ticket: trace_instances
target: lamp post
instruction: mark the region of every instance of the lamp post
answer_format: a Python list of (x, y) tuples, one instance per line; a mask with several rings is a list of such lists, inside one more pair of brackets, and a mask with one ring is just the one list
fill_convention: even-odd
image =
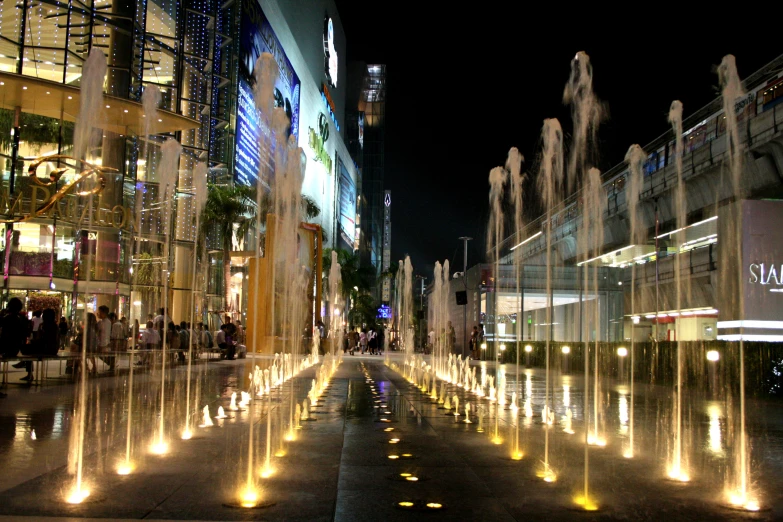
[[(464, 289), (467, 295), (467, 247), (467, 242), (473, 239), (471, 237), (463, 236), (458, 239), (464, 242), (463, 272), (463, 281)], [(468, 335), (467, 330), (467, 302), (463, 309), (463, 343), (462, 350), (463, 356), (466, 356), (467, 339)]]

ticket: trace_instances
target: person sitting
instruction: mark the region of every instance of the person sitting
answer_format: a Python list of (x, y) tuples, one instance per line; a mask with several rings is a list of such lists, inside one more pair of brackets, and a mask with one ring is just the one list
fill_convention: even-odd
[[(48, 308), (42, 312), (42, 319), (37, 329), (38, 334), (32, 342), (24, 347), (22, 351), (25, 355), (35, 355), (52, 356), (56, 355), (59, 349), (59, 328), (55, 319), (55, 310)], [(25, 367), (28, 374), (21, 380), (30, 381), (34, 380), (32, 371), (33, 365), (33, 361), (25, 361)]]
[[(28, 319), (21, 314), (23, 305), (20, 299), (16, 298), (10, 299), (6, 308), (6, 314), (0, 323), (0, 354), (4, 358), (9, 358), (16, 357), (26, 344), (28, 333)], [(0, 397), (5, 397), (4, 393)]]

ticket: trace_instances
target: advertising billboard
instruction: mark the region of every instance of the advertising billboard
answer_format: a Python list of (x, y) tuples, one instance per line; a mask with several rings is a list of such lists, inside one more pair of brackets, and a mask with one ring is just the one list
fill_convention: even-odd
[[(290, 120), (291, 124), (289, 132), (298, 138), (301, 82), (259, 4), (256, 0), (243, 1), (240, 43), (240, 68), (238, 86), (238, 103), (236, 131), (235, 180), (239, 184), (253, 185), (257, 182), (262, 160), (259, 148), (259, 139), (263, 130), (261, 120), (256, 110), (253, 93), (253, 73), (255, 64), (259, 56), (266, 51), (274, 57), (280, 72), (274, 88), (275, 107), (283, 107)], [(264, 168), (272, 168), (271, 164)]]
[(350, 173), (340, 158), (338, 158), (339, 178), (339, 210), (340, 214), (339, 219), (340, 235), (345, 245), (349, 250), (353, 250), (353, 246), (356, 230), (356, 187)]

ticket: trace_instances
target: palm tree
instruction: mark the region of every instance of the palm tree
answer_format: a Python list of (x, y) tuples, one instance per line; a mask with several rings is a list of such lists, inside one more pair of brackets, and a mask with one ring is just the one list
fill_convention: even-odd
[(253, 200), (254, 192), (251, 188), (243, 185), (235, 184), (231, 186), (210, 184), (208, 188), (208, 194), (201, 218), (201, 236), (205, 237), (216, 228), (221, 239), (221, 244), (223, 263), (225, 310), (229, 311), (231, 302), (230, 293), (231, 274), (230, 268), (232, 241), (235, 237), (239, 240), (245, 236), (250, 226), (256, 218), (256, 207)]

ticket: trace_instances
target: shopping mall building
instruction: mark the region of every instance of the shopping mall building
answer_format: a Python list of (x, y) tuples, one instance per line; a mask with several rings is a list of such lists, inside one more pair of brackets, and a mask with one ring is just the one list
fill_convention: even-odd
[[(587, 340), (617, 342), (659, 340), (728, 340), (783, 341), (783, 172), (783, 55), (744, 80), (745, 94), (733, 103), (743, 150), (739, 190), (733, 190), (728, 162), (725, 112), (720, 98), (685, 118), (683, 129), (683, 174), (686, 221), (678, 228), (674, 199), (678, 185), (674, 151), (675, 139), (671, 130), (643, 148), (647, 155), (637, 211), (641, 232), (633, 242), (627, 205), (629, 164), (619, 164), (602, 175), (606, 199), (602, 219), (602, 243), (599, 248), (583, 249), (583, 196), (580, 191), (557, 206), (551, 214), (552, 271), (547, 272), (547, 218), (543, 215), (501, 243), (499, 277), (495, 277), (492, 263), (470, 267), (466, 279), (452, 279), (451, 292), (467, 290), (467, 307), (458, 306), (453, 298), (448, 302), (459, 348), (463, 341), (463, 328), (485, 323), (488, 339), (572, 342)], [(521, 262), (521, 274), (518, 280), (513, 264), (516, 255)]]
[[(211, 183), (256, 185), (262, 161), (258, 146), (259, 126), (251, 88), (254, 63), (262, 52), (271, 52), (281, 71), (275, 86), (275, 104), (288, 112), (292, 133), (307, 157), (303, 191), (321, 210), (315, 222), (324, 232), (324, 246), (355, 247), (357, 187), (360, 175), (345, 145), (346, 38), (333, 0), (163, 0), (83, 3), (28, 0), (3, 1), (0, 23), (0, 151), (2, 175), (0, 252), (3, 265), (3, 299), (22, 297), (30, 310), (54, 306), (70, 317), (78, 310), (105, 304), (122, 315), (143, 320), (160, 305), (164, 278), (168, 278), (170, 311), (174, 321), (188, 320), (197, 234), (193, 209), (193, 169), (198, 162), (206, 162)], [(106, 185), (92, 200), (68, 193), (41, 212), (74, 173), (71, 168), (55, 185), (43, 187), (31, 180), (27, 170), (38, 158), (51, 157), (38, 165), (37, 176), (48, 183), (50, 174), (75, 162), (57, 156), (73, 156), (74, 126), (79, 111), (82, 68), (91, 49), (103, 50), (108, 62), (102, 108), (86, 160), (105, 169)], [(168, 272), (164, 268), (163, 216), (158, 200), (158, 166), (163, 139), (175, 137), (184, 147), (179, 162)], [(206, 311), (223, 311), (224, 282), (220, 241), (216, 234), (207, 234), (206, 275), (196, 282), (199, 317), (207, 317)], [(235, 243), (231, 256), (231, 297), (234, 310), (242, 310), (247, 291), (247, 263), (256, 251), (253, 229), (244, 240)], [(141, 104), (143, 90), (152, 84), (160, 88), (162, 99), (150, 121)]]

